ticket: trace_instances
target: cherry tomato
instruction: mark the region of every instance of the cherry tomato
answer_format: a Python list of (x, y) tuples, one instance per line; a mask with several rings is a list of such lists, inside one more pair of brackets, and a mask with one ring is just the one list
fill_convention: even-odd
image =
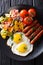
[(28, 10), (28, 14), (32, 17), (35, 17), (36, 15), (36, 10), (33, 8), (32, 8)]
[(24, 9), (20, 11), (20, 16), (23, 18), (25, 18), (28, 14), (27, 10)]
[(32, 22), (33, 21), (32, 17), (28, 16), (30, 17), (25, 17), (23, 23), (27, 25), (30, 25)]

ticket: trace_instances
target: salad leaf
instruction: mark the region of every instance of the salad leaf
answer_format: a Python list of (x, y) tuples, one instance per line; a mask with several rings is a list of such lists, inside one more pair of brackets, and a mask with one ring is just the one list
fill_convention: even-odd
[(4, 17), (1, 16), (0, 19), (0, 23), (4, 22)]

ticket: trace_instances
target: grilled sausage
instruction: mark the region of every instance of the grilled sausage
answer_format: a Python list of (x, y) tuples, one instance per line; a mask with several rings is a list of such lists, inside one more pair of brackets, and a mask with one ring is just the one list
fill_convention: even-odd
[(29, 42), (32, 44), (33, 44), (42, 36), (43, 32), (43, 30), (41, 30), (37, 35), (37, 37), (36, 35), (32, 41)]
[(37, 24), (28, 31), (25, 35), (28, 36), (36, 30), (40, 25), (39, 23)]
[(42, 30), (42, 26), (39, 26), (38, 30), (37, 28), (36, 31), (29, 36), (30, 41), (31, 40)]
[[(42, 31), (43, 31), (43, 30), (42, 29)], [(43, 33), (42, 34), (43, 36)]]
[(30, 26), (26, 26), (23, 30), (24, 34), (25, 33), (32, 27), (39, 21), (35, 20)]
[(23, 23), (24, 27), (24, 28), (28, 25), (24, 24)]

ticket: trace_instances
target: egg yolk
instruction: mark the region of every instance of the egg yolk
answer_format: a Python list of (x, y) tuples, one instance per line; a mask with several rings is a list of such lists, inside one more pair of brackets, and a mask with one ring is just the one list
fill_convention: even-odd
[(19, 43), (21, 42), (22, 38), (21, 34), (14, 34), (14, 36), (13, 41), (18, 44)]
[(23, 43), (23, 44), (20, 45), (17, 49), (18, 51), (22, 53), (26, 52), (27, 48), (27, 45)]

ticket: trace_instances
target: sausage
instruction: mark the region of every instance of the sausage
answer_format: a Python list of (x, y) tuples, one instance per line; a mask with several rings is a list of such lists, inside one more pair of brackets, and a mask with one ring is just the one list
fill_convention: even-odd
[(36, 35), (32, 41), (29, 42), (32, 44), (33, 44), (42, 36), (43, 32), (43, 30), (41, 30), (37, 35), (37, 37)]
[(36, 31), (29, 36), (30, 41), (31, 40), (42, 30), (42, 26), (39, 26), (38, 30), (37, 28)]
[(30, 26), (26, 26), (23, 30), (24, 34), (25, 33), (32, 27), (39, 21), (35, 20)]
[(28, 31), (25, 35), (28, 36), (36, 30), (40, 25), (38, 22), (37, 24)]
[(28, 25), (24, 24), (23, 23), (24, 27), (24, 28)]
[[(43, 30), (42, 29), (42, 31), (43, 31)], [(43, 36), (43, 33), (42, 34)]]
[(24, 28), (23, 32), (26, 33), (31, 27), (32, 26), (28, 26)]

